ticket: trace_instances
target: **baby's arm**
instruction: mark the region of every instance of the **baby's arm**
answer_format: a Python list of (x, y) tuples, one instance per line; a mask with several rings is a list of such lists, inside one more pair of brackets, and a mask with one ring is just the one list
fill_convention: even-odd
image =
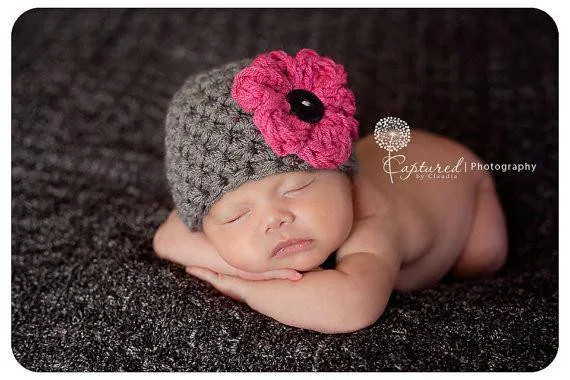
[[(380, 232), (384, 226), (379, 217), (369, 216), (356, 222), (347, 242), (338, 252), (338, 262), (335, 270), (325, 270), (306, 273), (302, 279), (296, 282), (281, 280), (249, 281), (230, 276), (222, 275), (200, 268), (189, 268), (189, 273), (210, 283), (221, 292), (234, 298), (247, 303), (250, 307), (287, 325), (330, 333), (351, 332), (365, 327), (375, 322), (382, 313), (391, 293), (400, 263), (399, 256), (387, 237)], [(362, 250), (350, 251), (355, 248)]]
[(191, 266), (198, 266), (207, 268), (219, 273), (240, 277), (252, 280), (261, 280), (279, 278), (294, 280), (298, 280), (302, 276), (296, 271), (289, 269), (285, 269), (256, 273), (247, 272), (234, 267), (228, 264), (219, 254), (217, 250), (211, 243), (203, 232), (192, 232), (177, 215), (176, 210), (172, 210), (165, 222), (159, 227), (154, 236), (153, 241), (153, 246), (154, 250), (160, 258), (168, 260), (186, 267)]

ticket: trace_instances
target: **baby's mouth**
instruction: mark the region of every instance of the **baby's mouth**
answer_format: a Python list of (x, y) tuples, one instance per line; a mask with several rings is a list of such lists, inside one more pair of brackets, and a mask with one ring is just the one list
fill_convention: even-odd
[(272, 251), (272, 257), (283, 257), (291, 254), (300, 252), (305, 251), (312, 248), (314, 243), (313, 239), (288, 239), (288, 240), (281, 242), (276, 245)]

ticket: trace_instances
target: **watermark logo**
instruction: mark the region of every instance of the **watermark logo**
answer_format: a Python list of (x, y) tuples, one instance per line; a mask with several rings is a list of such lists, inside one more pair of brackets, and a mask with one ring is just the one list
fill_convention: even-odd
[(375, 127), (374, 134), (374, 138), (377, 144), (382, 148), (386, 150), (390, 153), (398, 151), (407, 146), (411, 138), (410, 128), (406, 122), (396, 117), (387, 117), (379, 120)]
[[(390, 176), (391, 183), (393, 183), (392, 159), (393, 159), (392, 153), (401, 150), (407, 146), (411, 139), (410, 128), (406, 122), (401, 119), (394, 117), (388, 117), (380, 119), (376, 124), (374, 132), (374, 140), (380, 147), (388, 151), (388, 156), (383, 158), (383, 168)], [(396, 157), (401, 158), (406, 159), (403, 155), (393, 156)]]
[(398, 173), (401, 180), (407, 180), (413, 175), (416, 180), (435, 179), (441, 180), (450, 179), (457, 179), (459, 174), (463, 172), (480, 170), (501, 171), (503, 172), (512, 171), (520, 172), (525, 171), (535, 172), (536, 164), (524, 163), (512, 163), (506, 164), (471, 162), (467, 162), (463, 156), (458, 157), (456, 161), (447, 163), (426, 163), (426, 161), (418, 162), (406, 163), (406, 156), (402, 154), (393, 154), (408, 146), (411, 140), (411, 134), (409, 125), (403, 120), (396, 117), (386, 117), (381, 119), (376, 123), (374, 131), (374, 139), (377, 145), (388, 152), (388, 155), (382, 158), (382, 170), (389, 175), (391, 183), (394, 183), (394, 175)]

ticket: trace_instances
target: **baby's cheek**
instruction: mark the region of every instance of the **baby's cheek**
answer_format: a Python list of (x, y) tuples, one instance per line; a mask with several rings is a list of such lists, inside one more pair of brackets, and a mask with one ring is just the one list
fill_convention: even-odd
[(256, 251), (247, 245), (242, 245), (238, 243), (228, 246), (222, 251), (220, 251), (220, 256), (229, 264), (234, 267), (245, 271), (254, 272), (261, 272), (266, 270), (266, 264), (263, 259), (263, 254)]
[(330, 204), (326, 205), (322, 205), (314, 210), (313, 214), (314, 224), (313, 222), (314, 228), (319, 236), (325, 237), (334, 250), (339, 247), (333, 247), (340, 244), (349, 236), (353, 221), (352, 204), (347, 205), (341, 198), (334, 206)]

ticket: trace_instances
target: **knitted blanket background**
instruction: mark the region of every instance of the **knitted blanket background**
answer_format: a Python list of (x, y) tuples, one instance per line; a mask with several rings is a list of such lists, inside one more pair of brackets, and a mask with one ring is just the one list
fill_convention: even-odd
[[(26, 368), (37, 371), (371, 371), (510, 370), (533, 371), (546, 367), (556, 355), (558, 342), (558, 34), (553, 20), (539, 10), (309, 10), (201, 10), (52, 10), (35, 9), (23, 14), (12, 29), (12, 347), (15, 358)], [(492, 278), (461, 282), (447, 278), (432, 289), (407, 293), (394, 292), (384, 315), (373, 326), (351, 334), (327, 335), (285, 326), (217, 293), (210, 286), (186, 275), (182, 268), (154, 257), (152, 235), (172, 208), (163, 166), (164, 115), (170, 98), (190, 73), (269, 50), (283, 49), (292, 53), (307, 46), (342, 63), (349, 74), (349, 84), (357, 96), (361, 135), (371, 133), (378, 118), (390, 115), (403, 118), (414, 128), (428, 129), (466, 144), (489, 163), (536, 163), (535, 173), (493, 172), (508, 224), (510, 255), (505, 268)]]

